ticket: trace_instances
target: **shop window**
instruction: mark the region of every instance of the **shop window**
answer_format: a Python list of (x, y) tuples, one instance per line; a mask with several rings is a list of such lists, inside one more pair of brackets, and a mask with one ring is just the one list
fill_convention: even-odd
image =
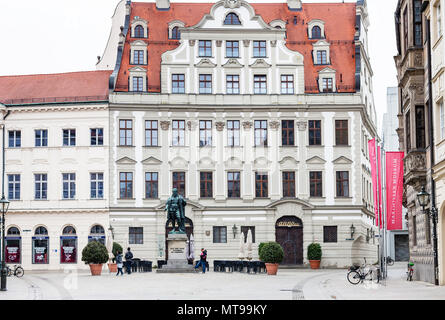
[(20, 264), (21, 262), (21, 241), (20, 232), (18, 228), (16, 227), (10, 227), (7, 231), (7, 235), (5, 238), (5, 262), (7, 263), (16, 264)]
[(49, 264), (49, 239), (48, 232), (46, 228), (40, 225), (35, 231), (35, 236), (32, 237), (32, 264)]
[(105, 232), (104, 228), (100, 225), (95, 225), (91, 228), (90, 233), (90, 234), (88, 237), (88, 242), (95, 241), (97, 241), (105, 245)]
[(63, 230), (60, 239), (60, 263), (77, 263), (77, 240), (76, 231), (74, 227), (70, 226), (66, 226)]

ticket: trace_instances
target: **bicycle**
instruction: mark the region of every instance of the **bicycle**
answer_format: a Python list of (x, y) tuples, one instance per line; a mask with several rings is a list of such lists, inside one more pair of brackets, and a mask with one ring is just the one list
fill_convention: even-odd
[(386, 264), (389, 266), (393, 266), (395, 261), (389, 256), (386, 258)]
[(7, 268), (7, 274), (9, 277), (13, 275), (20, 278), (21, 277), (24, 275), (24, 270), (21, 266), (15, 265), (14, 266), (12, 270), (8, 265)]
[(414, 264), (413, 262), (409, 262), (408, 265), (407, 277), (407, 281), (412, 281), (414, 272), (413, 266), (414, 268)]
[(350, 283), (354, 285), (361, 283), (366, 280), (367, 281), (371, 281), (375, 283), (379, 283), (381, 277), (381, 273), (379, 268), (374, 266), (375, 265), (370, 265), (366, 263), (366, 257), (365, 262), (362, 266), (352, 265), (348, 270), (347, 278)]

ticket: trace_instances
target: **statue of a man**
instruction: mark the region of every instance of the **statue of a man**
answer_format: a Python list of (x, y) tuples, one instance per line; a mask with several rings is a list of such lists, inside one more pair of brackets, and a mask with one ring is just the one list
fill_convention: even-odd
[[(185, 225), (185, 208), (186, 204), (187, 204), (185, 200), (182, 196), (178, 194), (178, 190), (175, 188), (172, 189), (172, 195), (167, 201), (165, 210), (167, 211), (167, 222), (170, 221), (172, 222), (173, 230), (169, 233), (174, 234), (176, 233), (181, 234), (186, 234)], [(176, 221), (178, 222), (179, 229), (180, 230), (176, 231)]]

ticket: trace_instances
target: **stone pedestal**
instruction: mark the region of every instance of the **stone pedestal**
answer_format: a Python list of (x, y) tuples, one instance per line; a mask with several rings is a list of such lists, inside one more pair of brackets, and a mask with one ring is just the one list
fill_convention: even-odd
[(168, 257), (167, 264), (162, 266), (162, 268), (157, 270), (158, 273), (190, 273), (194, 272), (193, 265), (189, 265), (186, 256), (186, 247), (188, 238), (186, 234), (168, 234), (167, 240), (168, 248)]

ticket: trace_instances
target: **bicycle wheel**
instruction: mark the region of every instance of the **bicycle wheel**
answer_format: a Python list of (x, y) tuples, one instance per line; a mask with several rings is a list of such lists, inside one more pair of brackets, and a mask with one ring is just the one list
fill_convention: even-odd
[(20, 277), (22, 277), (24, 274), (24, 269), (21, 267), (17, 267), (17, 269), (15, 271), (15, 276)]
[(378, 284), (381, 278), (381, 274), (380, 269), (376, 269), (371, 271), (371, 281), (374, 283)]
[(387, 260), (387, 265), (389, 266), (393, 266), (394, 264), (394, 260), (392, 258), (388, 257)]
[(347, 274), (347, 278), (350, 283), (354, 285), (356, 285), (360, 283), (361, 281), (361, 277), (359, 273), (355, 271), (351, 271)]

